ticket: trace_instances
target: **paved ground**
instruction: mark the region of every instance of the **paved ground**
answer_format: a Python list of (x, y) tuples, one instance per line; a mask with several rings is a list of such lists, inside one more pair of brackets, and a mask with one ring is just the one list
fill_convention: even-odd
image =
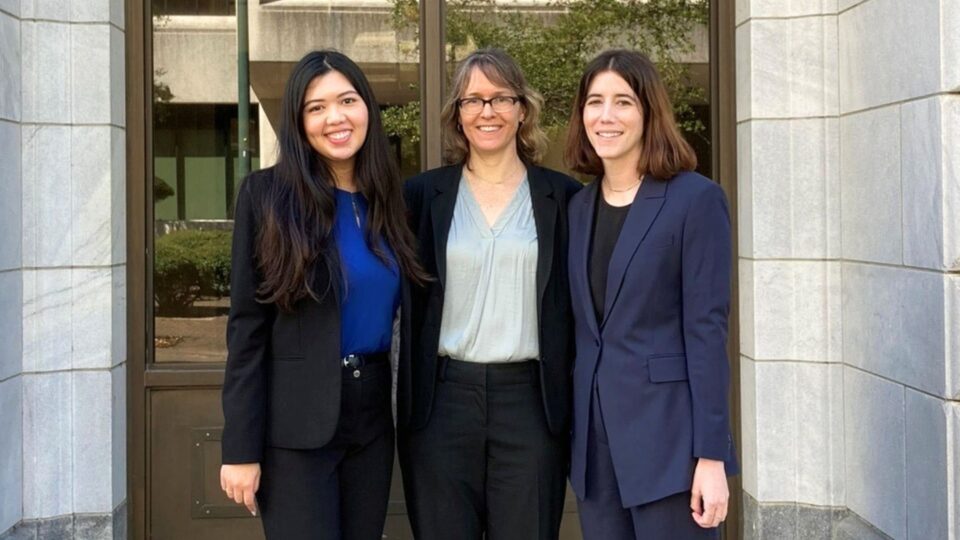
[(203, 300), (196, 302), (195, 306), (209, 313), (221, 313), (216, 315), (203, 317), (155, 317), (155, 358), (157, 362), (223, 362), (226, 358), (225, 333), (227, 316), (224, 312), (229, 307), (229, 298)]

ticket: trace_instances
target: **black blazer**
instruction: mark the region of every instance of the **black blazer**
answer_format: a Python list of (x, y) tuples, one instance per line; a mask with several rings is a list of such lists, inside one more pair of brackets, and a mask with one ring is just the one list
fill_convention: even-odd
[[(265, 191), (274, 180), (274, 168), (268, 168), (251, 173), (239, 188), (235, 212), (231, 274), (231, 303), (227, 329), (228, 354), (222, 396), (224, 423), (222, 438), (222, 463), (249, 463), (262, 461), (264, 446), (300, 449), (320, 448), (333, 438), (339, 419), (341, 380), (340, 349), (340, 308), (335, 294), (329, 293), (318, 302), (309, 298), (299, 300), (292, 313), (282, 313), (275, 305), (256, 302), (256, 291), (261, 280), (255, 261), (255, 241), (262, 220)], [(318, 270), (314, 285), (314, 291), (325, 291), (329, 276)], [(402, 297), (408, 294), (407, 281), (401, 279)], [(408, 353), (401, 349), (402, 358)]]
[[(411, 219), (411, 228), (419, 240), (418, 255), (426, 271), (438, 278), (424, 287), (410, 287), (409, 304), (403, 306), (405, 340), (409, 345), (406, 358), (401, 357), (398, 372), (398, 428), (414, 430), (424, 427), (428, 421), (433, 403), (446, 272), (446, 245), (463, 167), (456, 165), (430, 170), (406, 181), (404, 192)], [(527, 172), (538, 239), (537, 282), (542, 399), (549, 428), (555, 435), (568, 434), (571, 403), (570, 379), (573, 353), (572, 324), (566, 257), (568, 241), (567, 202), (582, 184), (559, 172), (531, 165)]]

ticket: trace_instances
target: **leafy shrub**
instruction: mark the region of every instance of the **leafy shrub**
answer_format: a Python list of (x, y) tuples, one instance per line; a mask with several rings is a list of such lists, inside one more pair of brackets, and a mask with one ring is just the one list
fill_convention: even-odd
[(183, 230), (170, 233), (157, 239), (155, 243), (154, 276), (154, 297), (160, 314), (169, 315), (185, 314), (193, 303), (202, 296), (225, 296), (229, 294), (231, 251), (231, 231), (222, 231)]

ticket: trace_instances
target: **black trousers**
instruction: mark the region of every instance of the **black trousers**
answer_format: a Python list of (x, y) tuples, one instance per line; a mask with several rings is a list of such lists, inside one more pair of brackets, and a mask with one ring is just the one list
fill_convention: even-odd
[(302, 450), (267, 447), (262, 465), (262, 477), (257, 499), (266, 538), (270, 540), (380, 540), (384, 526), (389, 494), (394, 452), (394, 433), (391, 408), (391, 371), (388, 361), (360, 368), (361, 376), (356, 378), (352, 369), (343, 369), (341, 408), (337, 431), (330, 443), (320, 449)]
[(583, 540), (714, 540), (720, 537), (718, 528), (705, 529), (696, 524), (691, 515), (690, 503), (691, 491), (672, 495), (662, 499), (638, 506), (623, 508), (611, 456), (601, 408), (594, 386), (591, 398), (591, 414), (587, 445), (586, 499), (577, 501)]
[(568, 441), (549, 432), (542, 404), (538, 362), (488, 365), (442, 359), (439, 370), (434, 405), (428, 424), (421, 430), (401, 434), (399, 448), (409, 515), (415, 536), (419, 540), (488, 540), (552, 540), (558, 537), (564, 497)]

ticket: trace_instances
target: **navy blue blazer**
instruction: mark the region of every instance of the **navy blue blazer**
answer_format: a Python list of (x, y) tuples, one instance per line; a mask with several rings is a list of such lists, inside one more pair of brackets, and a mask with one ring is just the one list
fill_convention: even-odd
[(667, 181), (646, 177), (629, 211), (609, 263), (603, 318), (598, 325), (591, 295), (587, 268), (599, 181), (595, 181), (573, 197), (569, 207), (570, 238), (569, 267), (575, 331), (574, 397), (571, 484), (577, 496), (584, 499), (591, 388), (596, 383), (623, 507), (631, 507), (690, 490), (697, 457), (724, 460), (727, 474), (735, 474), (738, 469), (730, 433), (728, 404), (729, 368), (726, 350), (732, 248), (729, 216), (725, 195), (718, 185), (697, 173), (684, 172)]

